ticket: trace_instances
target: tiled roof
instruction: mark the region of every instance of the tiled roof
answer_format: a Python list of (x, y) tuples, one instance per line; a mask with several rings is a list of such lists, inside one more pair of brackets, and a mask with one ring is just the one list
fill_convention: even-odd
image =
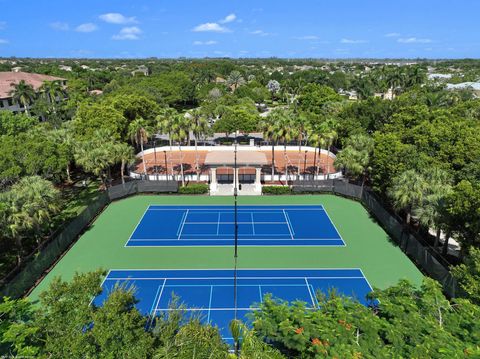
[(37, 91), (45, 81), (58, 81), (60, 80), (64, 81), (65, 79), (57, 77), (47, 75), (31, 73), (21, 72), (0, 72), (0, 98), (6, 98), (11, 97), (10, 93), (13, 88), (12, 83), (16, 84), (23, 80), (27, 83), (31, 85)]

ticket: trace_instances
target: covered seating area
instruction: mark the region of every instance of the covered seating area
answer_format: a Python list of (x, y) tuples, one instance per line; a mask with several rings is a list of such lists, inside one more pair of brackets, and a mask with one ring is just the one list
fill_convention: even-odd
[[(209, 169), (210, 175), (210, 195), (226, 195), (233, 194), (234, 190), (234, 183), (239, 184), (238, 189), (238, 195), (259, 195), (262, 193), (261, 176), (262, 167), (268, 164), (265, 153), (258, 151), (237, 151), (237, 161), (235, 170), (234, 150), (233, 146), (216, 151), (208, 152), (205, 158), (205, 166)], [(255, 172), (254, 180), (252, 184), (251, 177), (248, 171), (244, 171), (244, 169), (253, 169)]]

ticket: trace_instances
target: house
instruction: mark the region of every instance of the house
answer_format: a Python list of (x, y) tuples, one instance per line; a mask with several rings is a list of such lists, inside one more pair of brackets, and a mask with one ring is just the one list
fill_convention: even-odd
[(28, 84), (32, 86), (35, 91), (38, 91), (39, 89), (45, 81), (58, 81), (62, 86), (66, 86), (66, 79), (47, 75), (22, 72), (0, 72), (0, 110), (7, 110), (12, 111), (15, 113), (22, 112), (26, 109), (22, 105), (14, 102), (11, 93), (14, 88), (14, 85), (23, 80)]
[(137, 69), (131, 72), (132, 76), (136, 76), (138, 74), (142, 74), (144, 76), (149, 76), (149, 71), (148, 67), (144, 65), (139, 65)]
[(456, 90), (471, 90), (476, 98), (480, 97), (480, 82), (462, 82), (464, 83), (452, 84), (447, 84), (446, 89), (451, 91)]
[(72, 67), (71, 66), (63, 65), (59, 65), (59, 69), (65, 71), (70, 72), (72, 71)]

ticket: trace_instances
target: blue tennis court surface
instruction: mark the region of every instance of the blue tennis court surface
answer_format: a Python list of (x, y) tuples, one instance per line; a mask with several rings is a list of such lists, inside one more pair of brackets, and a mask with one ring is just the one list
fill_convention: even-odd
[[(233, 270), (218, 269), (220, 270), (111, 270), (102, 285), (103, 293), (94, 299), (94, 305), (101, 305), (107, 296), (117, 284), (128, 287), (133, 285), (136, 289), (136, 296), (139, 301), (136, 308), (144, 315), (154, 315), (165, 314), (174, 309), (168, 307), (173, 294), (177, 295), (188, 313), (198, 316), (204, 322), (218, 327), (223, 338), (228, 342), (232, 340), (228, 327), (229, 322), (234, 318)], [(307, 307), (312, 308), (318, 307), (316, 296), (317, 290), (327, 294), (329, 290), (335, 288), (337, 292), (356, 299), (363, 304), (368, 304), (366, 296), (372, 289), (360, 269), (242, 269), (237, 271), (237, 318), (249, 323), (248, 313), (258, 308), (264, 296), (270, 293), (273, 297), (289, 301), (302, 301), (307, 303)]]
[[(234, 237), (234, 206), (165, 206), (151, 205), (146, 211), (125, 246), (218, 246), (233, 245)], [(248, 246), (344, 246), (345, 244), (323, 206), (238, 206), (238, 244)]]

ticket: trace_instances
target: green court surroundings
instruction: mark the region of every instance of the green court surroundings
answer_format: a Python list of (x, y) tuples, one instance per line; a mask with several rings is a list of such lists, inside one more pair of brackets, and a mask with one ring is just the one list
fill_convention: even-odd
[[(322, 205), (345, 242), (346, 246), (320, 246), (316, 247), (288, 246), (240, 246), (238, 252), (238, 268), (276, 269), (274, 268), (310, 269), (360, 268), (372, 287), (385, 288), (396, 283), (401, 279), (407, 279), (417, 285), (421, 283), (423, 275), (404, 253), (394, 243), (359, 202), (332, 195), (297, 195), (293, 196), (273, 196), (239, 197), (239, 205)], [(76, 272), (86, 272), (98, 269), (156, 269), (232, 269), (234, 264), (233, 247), (125, 247), (126, 243), (135, 229), (146, 209), (151, 205), (233, 205), (233, 197), (221, 197), (157, 195), (139, 195), (111, 203), (99, 216), (33, 291), (29, 296), (34, 300), (38, 298), (39, 293), (45, 290), (54, 277), (59, 276), (64, 280), (70, 280)]]

